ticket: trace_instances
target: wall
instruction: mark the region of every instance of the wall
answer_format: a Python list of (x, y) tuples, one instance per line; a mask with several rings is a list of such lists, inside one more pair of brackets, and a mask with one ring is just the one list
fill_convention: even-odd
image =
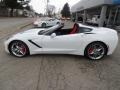
[[(98, 6), (105, 4), (112, 4), (114, 0), (82, 0), (80, 1), (71, 8), (71, 11), (74, 12), (79, 11), (90, 8)], [(118, 1), (119, 1), (120, 0), (118, 0)]]

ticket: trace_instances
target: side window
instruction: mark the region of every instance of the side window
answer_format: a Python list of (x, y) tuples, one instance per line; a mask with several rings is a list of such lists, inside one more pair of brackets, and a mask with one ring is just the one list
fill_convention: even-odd
[(52, 19), (52, 21), (55, 21), (55, 19)]
[(54, 21), (54, 19), (50, 19), (49, 21)]
[(79, 33), (91, 32), (93, 30), (90, 28), (80, 27), (79, 29)]
[(59, 28), (53, 31), (51, 31), (45, 34), (45, 35), (49, 36), (53, 33), (56, 33), (57, 37), (59, 34), (60, 36), (61, 28)]

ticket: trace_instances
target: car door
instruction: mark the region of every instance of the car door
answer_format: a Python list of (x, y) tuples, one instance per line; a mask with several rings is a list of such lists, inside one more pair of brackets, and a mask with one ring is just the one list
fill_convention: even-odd
[(52, 53), (65, 54), (70, 52), (74, 52), (76, 50), (80, 49), (80, 48), (82, 45), (83, 39), (82, 34), (72, 34), (68, 35), (65, 35), (57, 36), (53, 38), (50, 36), (45, 35), (43, 38), (42, 42), (43, 48), (43, 53)]
[(31, 53), (34, 54), (42, 53), (42, 48), (43, 50), (42, 45), (42, 41), (44, 36), (42, 35), (36, 35), (38, 36), (31, 38), (33, 39), (28, 40), (30, 44), (29, 47), (32, 48)]

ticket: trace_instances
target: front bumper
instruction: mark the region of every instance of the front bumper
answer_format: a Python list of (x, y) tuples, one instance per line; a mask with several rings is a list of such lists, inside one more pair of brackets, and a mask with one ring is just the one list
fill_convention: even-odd
[(5, 41), (4, 44), (5, 51), (8, 53), (10, 53), (8, 48), (8, 44), (9, 45), (7, 41)]

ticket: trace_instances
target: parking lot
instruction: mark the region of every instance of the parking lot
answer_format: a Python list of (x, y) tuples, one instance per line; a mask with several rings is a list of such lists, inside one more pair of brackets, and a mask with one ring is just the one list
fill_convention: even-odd
[[(91, 61), (85, 58), (85, 57), (73, 55), (36, 55), (30, 56), (23, 58), (18, 58), (10, 55), (5, 52), (4, 49), (3, 41), (4, 41), (6, 37), (5, 37), (0, 40), (0, 90), (120, 90), (120, 41), (117, 48), (113, 55), (105, 57), (104, 59), (97, 61)], [(32, 27), (32, 25), (31, 25), (15, 32), (23, 31), (21, 30), (26, 30)], [(70, 22), (66, 22), (65, 27), (70, 27), (72, 24)]]

